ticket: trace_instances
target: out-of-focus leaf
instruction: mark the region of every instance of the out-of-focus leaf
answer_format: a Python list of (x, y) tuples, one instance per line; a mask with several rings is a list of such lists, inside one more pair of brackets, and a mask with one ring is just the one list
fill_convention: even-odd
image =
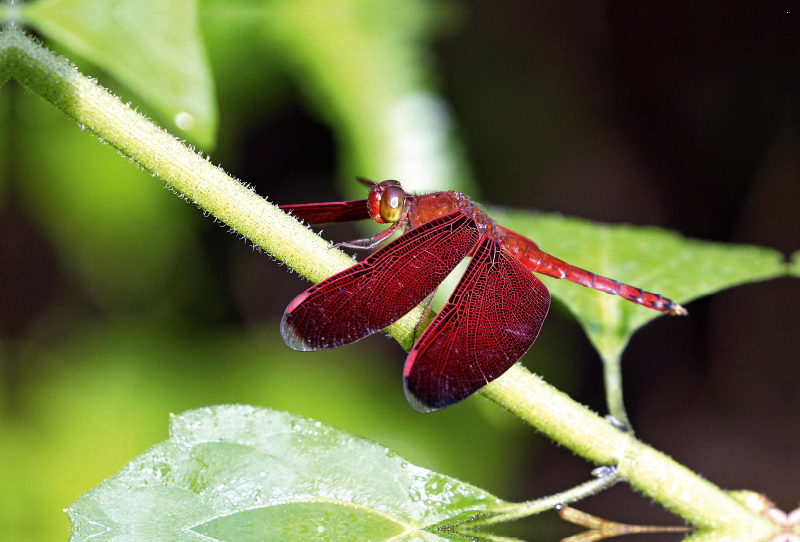
[(270, 3), (269, 17), (265, 17), (264, 39), (270, 46), (283, 50), (301, 87), (335, 131), (342, 151), (343, 190), (354, 198), (361, 197), (359, 188), (350, 180), (358, 174), (380, 179), (401, 179), (408, 190), (455, 189), (476, 192), (467, 185), (469, 176), (461, 148), (454, 135), (454, 125), (449, 108), (436, 91), (429, 44), (446, 21), (453, 16), (447, 5), (427, 0), (307, 0), (302, 2), (278, 0)]
[[(193, 212), (163, 188), (163, 184), (124, 160), (114, 150), (72, 125), (60, 113), (37, 98), (27, 97), (18, 101), (15, 106), (27, 121), (14, 131), (19, 148), (14, 159), (20, 170), (21, 181), (17, 190), (19, 199), (45, 230), (66, 264), (85, 286), (96, 303), (106, 308), (137, 305), (148, 299), (166, 303), (186, 286), (185, 295), (202, 280), (203, 272), (197, 260), (189, 227)], [(179, 271), (181, 262), (194, 263), (186, 268), (189, 274), (176, 285), (171, 275)]]
[[(688, 239), (676, 233), (658, 228), (603, 224), (551, 214), (491, 211), (501, 224), (532, 239), (545, 251), (575, 266), (662, 295), (682, 304), (736, 285), (773, 278), (786, 274), (783, 255), (777, 250), (756, 246), (725, 244)], [(587, 289), (570, 282), (542, 277), (552, 294), (566, 305), (579, 321), (604, 360), (618, 358), (633, 333), (661, 313), (603, 293)]]
[(95, 0), (43, 0), (25, 6), (24, 13), (26, 20), (47, 36), (77, 52), (115, 76), (173, 121), (178, 129), (207, 150), (213, 146), (216, 137), (217, 109), (213, 79), (199, 28), (196, 0), (147, 0), (125, 1)]
[(792, 254), (791, 258), (791, 262), (789, 265), (789, 274), (800, 277), (800, 249)]
[(89, 491), (70, 506), (68, 513), (73, 525), (72, 542), (83, 540), (115, 540), (133, 536), (138, 540), (170, 541), (211, 539), (231, 541), (256, 540), (436, 540), (442, 537), (425, 529), (464, 521), (502, 506), (503, 502), (478, 488), (410, 464), (389, 450), (374, 443), (297, 415), (240, 405), (225, 405), (192, 410), (172, 419), (169, 439), (141, 455), (116, 475)]

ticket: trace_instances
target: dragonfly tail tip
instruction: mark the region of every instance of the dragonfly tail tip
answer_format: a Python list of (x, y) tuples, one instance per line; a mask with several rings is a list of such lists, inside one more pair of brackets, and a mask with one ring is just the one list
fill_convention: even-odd
[(688, 311), (685, 308), (678, 304), (675, 304), (673, 308), (671, 309), (670, 313), (671, 315), (682, 316), (688, 315)]

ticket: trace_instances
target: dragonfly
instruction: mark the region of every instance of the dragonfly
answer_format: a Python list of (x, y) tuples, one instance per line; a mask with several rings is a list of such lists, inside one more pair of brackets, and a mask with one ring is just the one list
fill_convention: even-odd
[(471, 257), (464, 273), (443, 308), (411, 348), (403, 368), (404, 393), (412, 407), (421, 412), (431, 412), (460, 402), (503, 374), (521, 358), (535, 342), (550, 307), (550, 294), (535, 273), (568, 280), (670, 315), (685, 315), (688, 311), (670, 299), (575, 267), (541, 250), (534, 241), (501, 226), (461, 192), (445, 191), (416, 195), (405, 192), (397, 180), (378, 182), (359, 178), (370, 187), (367, 199), (337, 202), (284, 205), (279, 207), (310, 225), (371, 219), (388, 227), (374, 236), (337, 245), (359, 249), (375, 248), (398, 232), (404, 233), (355, 265), (307, 289), (288, 305), (281, 322), (281, 334), (286, 344), (294, 350), (307, 351), (330, 349), (355, 342), (388, 327), (418, 305), (431, 298), (442, 281), (467, 257)]

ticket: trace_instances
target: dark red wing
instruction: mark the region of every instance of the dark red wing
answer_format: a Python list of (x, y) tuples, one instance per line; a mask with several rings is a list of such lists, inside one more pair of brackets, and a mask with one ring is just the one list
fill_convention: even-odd
[(404, 368), (404, 382), (407, 398), (416, 411), (427, 412), (446, 407), (464, 399), (504, 373), (531, 347), (537, 337), (549, 308), (550, 294), (540, 280), (500, 247), (499, 243), (488, 236), (484, 235), (467, 269), (444, 308), (426, 330), (410, 352)]
[(476, 223), (472, 218), (460, 212), (454, 212), (412, 229), (356, 265), (310, 288), (292, 301), (286, 310), (281, 323), (281, 333), (287, 345), (296, 350), (320, 350), (348, 344), (385, 328), (407, 313), (426, 298), (471, 250), (479, 239)]
[(370, 219), (366, 199), (341, 202), (321, 203), (286, 205), (282, 205), (278, 207), (287, 212), (311, 225), (341, 222), (347, 222)]

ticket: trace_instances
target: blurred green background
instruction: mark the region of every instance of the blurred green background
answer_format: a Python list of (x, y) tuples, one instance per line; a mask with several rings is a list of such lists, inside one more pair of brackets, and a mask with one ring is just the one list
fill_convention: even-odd
[[(302, 1), (280, 0), (116, 3), (109, 0), (53, 0), (4, 7), (5, 21), (13, 20), (164, 127), (210, 155), (213, 161), (277, 204), (363, 198), (354, 176), (400, 179), (411, 190), (457, 189), (494, 204), (561, 212), (602, 221), (660, 225), (703, 239), (761, 244), (789, 253), (800, 247), (800, 138), (798, 134), (799, 13), (789, 1), (756, 8), (745, 2), (712, 2), (697, 6), (676, 2)], [(559, 449), (479, 396), (432, 416), (416, 414), (404, 401), (400, 373), (405, 353), (392, 341), (379, 336), (339, 350), (304, 355), (285, 348), (277, 331), (283, 309), (307, 284), (182, 200), (44, 101), (12, 82), (0, 90), (0, 466), (0, 540), (67, 540), (69, 524), (63, 511), (73, 500), (166, 436), (168, 413), (219, 403), (245, 403), (292, 411), (376, 440), (418, 464), (462, 479), (514, 501), (562, 490), (587, 478), (591, 466)], [(623, 361), (628, 407), (638, 435), (724, 487), (763, 490), (784, 509), (797, 505), (800, 468), (794, 445), (800, 396), (800, 290), (796, 280), (782, 279), (735, 289), (692, 304), (688, 320), (658, 319), (635, 336)], [(585, 404), (604, 412), (599, 360), (570, 316), (557, 303), (525, 364)], [(586, 503), (586, 510), (627, 522), (675, 522), (658, 508), (621, 486)], [(510, 532), (529, 540), (558, 538), (571, 531), (549, 516)], [(335, 241), (364, 235), (353, 225), (325, 229)]]

